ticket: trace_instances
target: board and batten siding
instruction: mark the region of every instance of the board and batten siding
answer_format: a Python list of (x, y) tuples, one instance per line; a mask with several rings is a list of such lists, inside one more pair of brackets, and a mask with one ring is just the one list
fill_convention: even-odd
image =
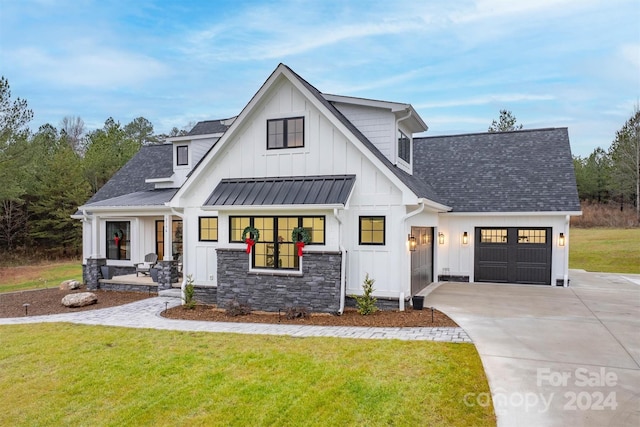
[[(217, 245), (197, 243), (197, 216), (204, 214), (197, 206), (202, 206), (221, 179), (228, 178), (270, 177), (351, 174), (356, 175), (355, 187), (348, 209), (340, 212), (344, 245), (348, 252), (347, 293), (360, 293), (362, 282), (366, 273), (376, 280), (376, 291), (380, 295), (397, 297), (401, 279), (392, 266), (401, 264), (406, 235), (402, 232), (400, 220), (405, 213), (401, 192), (345, 135), (289, 82), (285, 80), (273, 85), (225, 144), (214, 148), (215, 157), (206, 165), (202, 165), (205, 169), (186, 191), (181, 204), (190, 208), (184, 209), (188, 219), (194, 226), (190, 231), (189, 245), (193, 250), (196, 245), (197, 259), (187, 259), (187, 270), (195, 272), (196, 283), (212, 283), (209, 279), (212, 273), (211, 266), (216, 264), (214, 247), (235, 247), (239, 244), (228, 244), (228, 217), (235, 214), (250, 215), (285, 215), (320, 214), (326, 216), (326, 250), (339, 251), (338, 226), (332, 211), (305, 210), (273, 211), (258, 207), (251, 210), (225, 211), (219, 213), (219, 241)], [(268, 119), (301, 116), (305, 118), (305, 146), (299, 148), (266, 150), (266, 123)], [(382, 246), (358, 246), (359, 215), (382, 215), (386, 217), (386, 244)], [(203, 261), (207, 267), (200, 266)]]

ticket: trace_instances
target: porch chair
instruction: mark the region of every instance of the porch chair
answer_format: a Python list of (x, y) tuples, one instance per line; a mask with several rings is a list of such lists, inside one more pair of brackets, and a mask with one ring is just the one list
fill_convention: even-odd
[(154, 253), (150, 253), (145, 255), (144, 262), (134, 264), (136, 271), (136, 275), (138, 278), (139, 273), (146, 275), (150, 275), (150, 269), (154, 267), (158, 259), (158, 255)]

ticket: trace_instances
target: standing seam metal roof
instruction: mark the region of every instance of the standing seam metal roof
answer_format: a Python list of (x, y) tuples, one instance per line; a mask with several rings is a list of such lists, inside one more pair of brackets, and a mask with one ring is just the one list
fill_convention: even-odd
[(345, 205), (352, 190), (356, 179), (355, 175), (335, 175), (330, 176), (309, 176), (278, 178), (222, 179), (204, 204), (207, 206), (249, 206), (272, 205)]

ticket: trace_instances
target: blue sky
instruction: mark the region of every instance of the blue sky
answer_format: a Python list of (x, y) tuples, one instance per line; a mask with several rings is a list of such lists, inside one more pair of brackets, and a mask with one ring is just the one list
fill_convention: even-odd
[(158, 134), (202, 120), (236, 116), (281, 61), (289, 66), (322, 92), (411, 103), (431, 128), (426, 135), (484, 132), (502, 109), (510, 109), (525, 128), (568, 127), (574, 154), (586, 156), (596, 147), (608, 148), (616, 132), (632, 114), (640, 96), (640, 0), (544, 0), (526, 1), (473, 0), (469, 1), (385, 1), (281, 0), (269, 1), (51, 0), (0, 0), (0, 74), (8, 78), (13, 96), (26, 99), (35, 116), (31, 126), (33, 131), (46, 122), (58, 127), (64, 116), (81, 116), (89, 130), (101, 127), (110, 116), (124, 124), (141, 115), (152, 121)]

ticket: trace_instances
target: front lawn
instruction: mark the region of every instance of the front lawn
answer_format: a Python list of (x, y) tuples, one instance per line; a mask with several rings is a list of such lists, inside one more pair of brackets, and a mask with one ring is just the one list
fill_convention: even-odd
[(569, 262), (570, 268), (581, 269), (596, 272), (629, 273), (640, 274), (640, 228), (619, 229), (613, 228), (572, 228), (570, 234), (570, 257)]
[(53, 263), (18, 266), (0, 267), (0, 293), (32, 289), (57, 287), (63, 280), (72, 279), (82, 281), (82, 262), (78, 260), (72, 261), (61, 261)]
[(408, 342), (392, 340), (353, 340), (330, 338), (302, 338), (144, 330), (65, 324), (32, 324), (26, 325), (0, 326), (0, 387), (3, 396), (0, 400), (0, 425), (115, 425), (148, 426), (207, 425), (322, 425), (406, 425), (493, 426), (495, 419), (492, 407), (465, 404), (465, 396), (489, 392), (481, 361), (473, 345), (430, 342)]

